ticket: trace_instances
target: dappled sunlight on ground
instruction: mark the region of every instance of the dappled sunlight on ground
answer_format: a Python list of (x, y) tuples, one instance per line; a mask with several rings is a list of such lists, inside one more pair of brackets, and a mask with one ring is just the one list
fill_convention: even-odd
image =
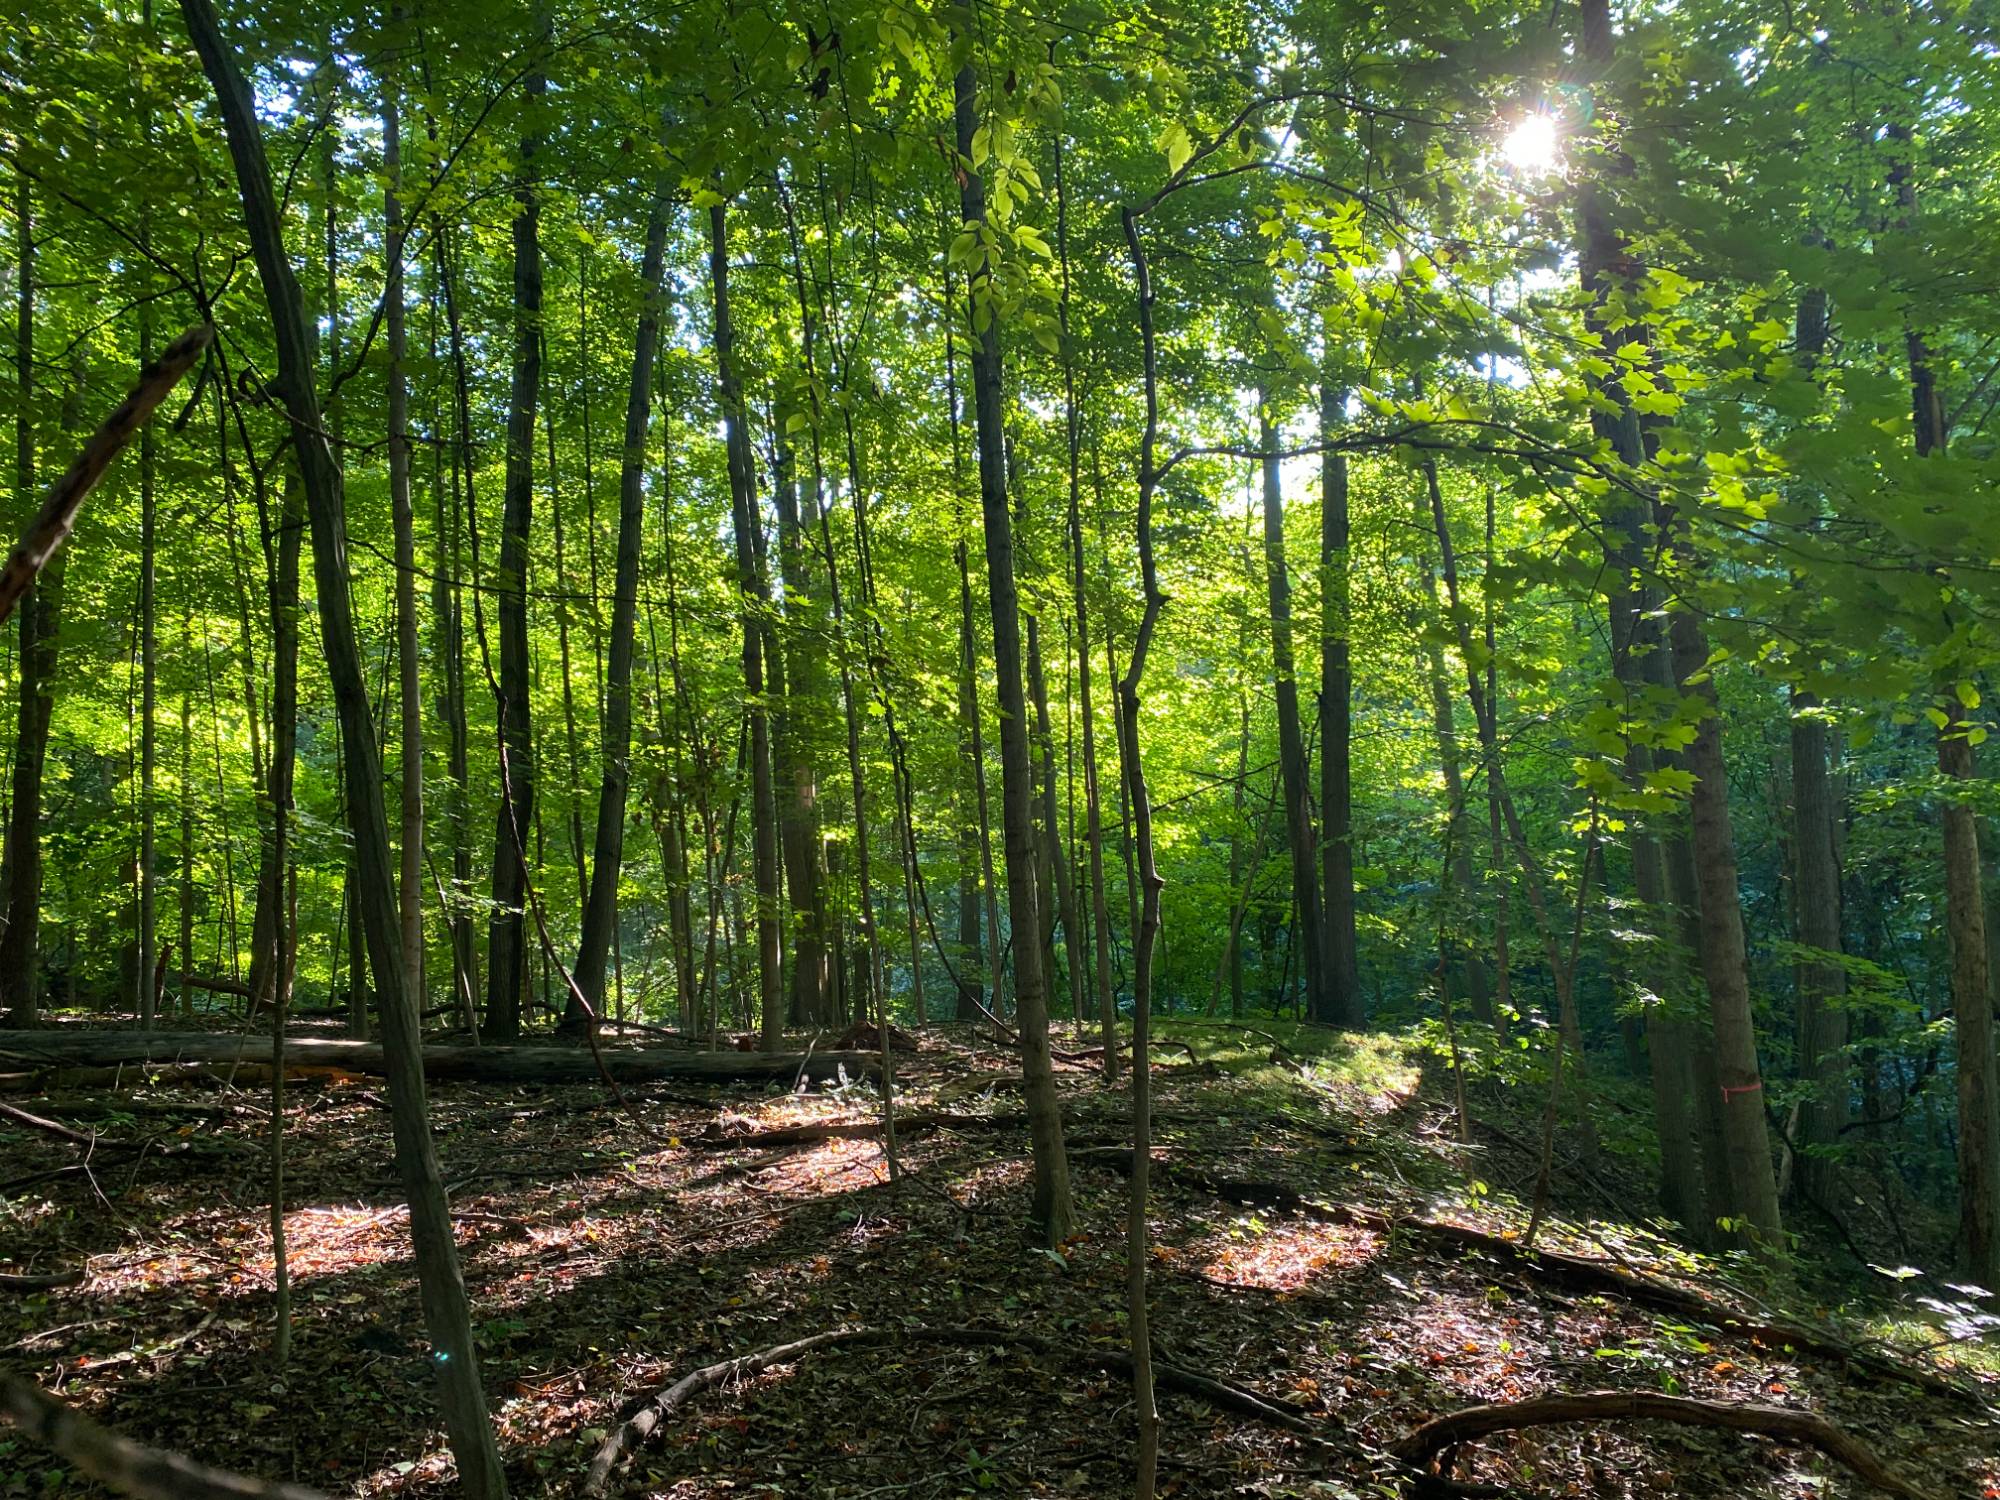
[[(904, 1180), (892, 1189), (878, 1137), (759, 1141), (757, 1134), (826, 1122), (871, 1129), (880, 1102), (856, 1091), (631, 1100), (648, 1132), (594, 1089), (439, 1087), (432, 1103), (483, 1367), (516, 1494), (567, 1494), (603, 1436), (644, 1392), (709, 1362), (820, 1331), (858, 1326), (1030, 1331), (1045, 1348), (909, 1345), (828, 1351), (703, 1394), (668, 1422), (614, 1492), (623, 1499), (724, 1500), (740, 1495), (945, 1500), (981, 1493), (1044, 1497), (1111, 1495), (1129, 1486), (1130, 1389), (1122, 1373), (1072, 1357), (1124, 1345), (1126, 1100), (1084, 1066), (1060, 1072), (1077, 1211), (1073, 1234), (1052, 1254), (1021, 1232), (1031, 1173), (1018, 1095), (990, 1052), (934, 1048), (905, 1067), (901, 1111), (986, 1109), (1001, 1117), (901, 1135)], [(1618, 1384), (1822, 1408), (1896, 1456), (1957, 1478), (1980, 1443), (1957, 1415), (1893, 1393), (1857, 1394), (1838, 1372), (1690, 1332), (1631, 1307), (1537, 1281), (1506, 1257), (1454, 1254), (1405, 1234), (1344, 1222), (1343, 1204), (1517, 1231), (1520, 1164), (1481, 1157), (1477, 1191), (1405, 1044), (1278, 1024), (1270, 1031), (1182, 1025), (1198, 1057), (1160, 1056), (1149, 1295), (1162, 1356), (1324, 1421), (1332, 1450), (1310, 1450), (1284, 1431), (1167, 1391), (1167, 1491), (1178, 1496), (1304, 1496), (1300, 1475), (1374, 1493), (1381, 1446), (1425, 1418), (1463, 1403)], [(295, 1353), (282, 1381), (270, 1365), (271, 1261), (260, 1121), (225, 1125), (202, 1162), (164, 1157), (97, 1197), (73, 1177), (23, 1199), (0, 1227), (0, 1263), (87, 1267), (81, 1287), (0, 1305), (0, 1343), (85, 1409), (150, 1442), (349, 1495), (443, 1498), (453, 1489), (382, 1111), (358, 1089), (301, 1097), (289, 1137)], [(1825, 1466), (1754, 1441), (1624, 1426), (1497, 1437), (1466, 1455), (1456, 1475), (1530, 1494), (1845, 1500), (1859, 1492)], [(1556, 1215), (1543, 1243), (1672, 1274), (1700, 1270), (1639, 1230)]]
[(1381, 1236), (1368, 1229), (1308, 1222), (1272, 1226), (1256, 1215), (1240, 1216), (1224, 1238), (1161, 1253), (1167, 1261), (1186, 1265), (1205, 1279), (1224, 1285), (1288, 1294), (1305, 1291), (1324, 1271), (1351, 1270), (1367, 1264), (1381, 1250)]

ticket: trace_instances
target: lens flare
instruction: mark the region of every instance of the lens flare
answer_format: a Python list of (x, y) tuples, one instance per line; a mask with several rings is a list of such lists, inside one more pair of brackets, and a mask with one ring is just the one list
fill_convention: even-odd
[(1555, 165), (1558, 152), (1558, 134), (1555, 120), (1549, 115), (1537, 113), (1522, 118), (1508, 134), (1503, 143), (1503, 154), (1508, 163), (1517, 170), (1525, 172), (1547, 171)]

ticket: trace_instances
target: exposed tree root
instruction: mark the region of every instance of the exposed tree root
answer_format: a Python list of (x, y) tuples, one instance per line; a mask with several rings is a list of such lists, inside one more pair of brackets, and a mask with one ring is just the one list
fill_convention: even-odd
[[(579, 1489), (584, 1498), (604, 1495), (617, 1468), (657, 1431), (663, 1421), (703, 1392), (829, 1348), (918, 1344), (1016, 1348), (1108, 1371), (1129, 1371), (1129, 1356), (1124, 1351), (1068, 1348), (1030, 1333), (973, 1327), (902, 1329), (860, 1327), (823, 1332), (701, 1367), (651, 1394), (598, 1446)], [(1304, 1411), (1198, 1372), (1155, 1361), (1154, 1370), (1159, 1386), (1204, 1400), (1213, 1406), (1277, 1426), (1321, 1447), (1337, 1447), (1326, 1435), (1326, 1427)]]
[(1589, 1393), (1547, 1396), (1521, 1402), (1473, 1406), (1435, 1419), (1418, 1427), (1394, 1446), (1396, 1456), (1426, 1472), (1443, 1449), (1498, 1432), (1543, 1425), (1614, 1420), (1652, 1420), (1750, 1433), (1813, 1447), (1840, 1463), (1874, 1487), (1907, 1500), (1931, 1500), (1929, 1494), (1895, 1474), (1861, 1442), (1814, 1413), (1769, 1405), (1717, 1402), (1644, 1391), (1601, 1391)]
[(128, 1440), (80, 1415), (27, 1380), (12, 1376), (0, 1376), (0, 1410), (28, 1437), (43, 1444), (87, 1476), (139, 1500), (324, 1500), (319, 1492), (287, 1483), (261, 1480), (212, 1467)]

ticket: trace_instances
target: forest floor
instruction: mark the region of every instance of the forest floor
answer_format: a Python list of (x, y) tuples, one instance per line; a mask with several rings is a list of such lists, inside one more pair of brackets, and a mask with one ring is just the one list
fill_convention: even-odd
[[(927, 1129), (900, 1142), (905, 1181), (891, 1189), (879, 1140), (743, 1141), (755, 1130), (877, 1116), (868, 1085), (803, 1093), (627, 1089), (646, 1134), (598, 1088), (434, 1087), (432, 1110), (497, 1417), (517, 1494), (572, 1494), (601, 1440), (648, 1390), (710, 1362), (834, 1328), (980, 1327), (1032, 1332), (1034, 1347), (836, 1346), (701, 1395), (667, 1419), (609, 1492), (664, 1497), (1112, 1496), (1129, 1492), (1133, 1411), (1126, 1377), (1081, 1355), (1122, 1347), (1126, 1178), (1119, 1172), (1124, 1100), (1084, 1063), (1062, 1066), (1078, 1226), (1059, 1256), (1023, 1244), (1027, 1136), (1018, 1122)], [(1422, 1420), (1467, 1404), (1610, 1387), (1811, 1409), (1840, 1425), (1930, 1496), (2000, 1496), (2000, 1387), (1989, 1370), (1932, 1364), (1966, 1393), (1919, 1387), (1553, 1278), (1525, 1261), (1385, 1225), (1359, 1208), (1516, 1234), (1534, 1171), (1535, 1102), (1495, 1088), (1474, 1097), (1479, 1146), (1458, 1145), (1447, 1084), (1399, 1041), (1272, 1028), (1283, 1036), (1177, 1024), (1157, 1070), (1152, 1277), (1155, 1339), (1165, 1359), (1259, 1393), (1323, 1424), (1323, 1441), (1164, 1391), (1163, 1492), (1183, 1496), (1354, 1497), (1405, 1493), (1386, 1448)], [(0, 1124), (0, 1270), (84, 1270), (80, 1285), (0, 1300), (0, 1366), (31, 1374), (128, 1436), (248, 1471), (360, 1496), (449, 1493), (380, 1081), (336, 1076), (293, 1085), (286, 1137), (294, 1341), (288, 1372), (273, 1370), (264, 1091), (156, 1085), (62, 1117), (80, 1132), (154, 1148), (95, 1154), (90, 1171), (24, 1182), (79, 1161), (79, 1146)], [(1828, 1497), (1870, 1493), (1829, 1459), (1754, 1437), (1641, 1422), (1503, 1432), (1460, 1451), (1454, 1477), (1517, 1495)], [(1566, 1167), (1543, 1245), (1736, 1299), (1744, 1288), (1634, 1225), (1602, 1218), (1607, 1201), (1645, 1202), (1643, 1167)], [(1017, 1114), (1010, 1055), (960, 1029), (900, 1058), (903, 1113)], [(0, 1427), (0, 1497), (86, 1493), (60, 1467)]]

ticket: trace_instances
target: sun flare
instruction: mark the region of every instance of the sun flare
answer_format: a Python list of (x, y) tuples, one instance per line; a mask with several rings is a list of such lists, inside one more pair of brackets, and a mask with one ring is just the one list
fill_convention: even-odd
[(1503, 143), (1503, 153), (1510, 166), (1524, 172), (1548, 171), (1555, 164), (1558, 153), (1558, 134), (1554, 119), (1547, 114), (1535, 113), (1524, 117), (1509, 132)]

